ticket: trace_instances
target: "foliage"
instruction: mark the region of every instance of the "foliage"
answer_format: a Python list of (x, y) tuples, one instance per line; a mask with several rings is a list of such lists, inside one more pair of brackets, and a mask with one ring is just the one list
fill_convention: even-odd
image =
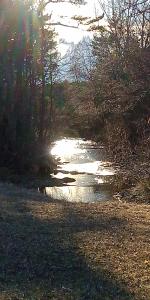
[[(81, 81), (86, 81), (86, 88), (83, 107), (80, 105), (81, 110), (80, 115), (84, 115), (86, 105), (90, 98), (91, 106), (95, 108), (95, 121), (91, 111), (88, 116), (95, 124), (95, 128), (101, 132), (103, 127), (103, 133), (101, 137), (105, 135), (105, 139), (111, 151), (117, 156), (121, 157), (122, 152), (122, 158), (125, 154), (130, 155), (135, 151), (137, 146), (142, 141), (145, 146), (149, 147), (149, 131), (150, 104), (149, 97), (150, 93), (149, 89), (150, 83), (149, 77), (150, 61), (149, 10), (149, 1), (114, 1), (107, 1), (100, 1), (101, 7), (105, 21), (105, 26), (101, 26), (100, 21), (97, 25), (94, 18), (92, 23), (96, 30), (92, 43), (92, 52), (91, 60), (93, 63), (91, 69), (89, 62), (85, 61), (84, 56), (85, 51), (88, 55), (88, 45), (84, 51), (79, 44), (76, 46), (71, 59), (72, 64), (70, 69), (74, 75), (74, 79), (78, 86), (78, 93), (74, 92), (71, 93), (74, 103), (78, 102), (83, 103), (83, 94), (79, 93)], [(90, 87), (90, 93), (88, 93), (88, 87)]]
[[(30, 167), (32, 168), (34, 164), (39, 164), (39, 161), (44, 160), (44, 155), (46, 155), (47, 147), (52, 137), (53, 109), (53, 103), (54, 99), (53, 87), (57, 77), (58, 61), (58, 57), (56, 41), (56, 34), (51, 25), (51, 17), (45, 11), (46, 6), (54, 1), (39, 0), (35, 1), (29, 0), (4, 0), (0, 2), (0, 107), (1, 105), (0, 114), (0, 166), (9, 167), (23, 172)], [(72, 3), (81, 3), (81, 0), (69, 1)], [(55, 3), (64, 2), (62, 0)]]
[[(135, 146), (142, 136), (148, 135), (148, 122), (150, 110), (149, 101), (149, 71), (150, 53), (148, 15), (149, 17), (148, 1), (141, 2), (137, 1), (132, 1), (124, 3), (116, 1), (113, 1), (109, 7), (102, 5), (107, 16), (108, 25), (105, 32), (100, 32), (95, 35), (93, 43), (93, 51), (97, 58), (97, 64), (94, 75), (96, 84), (95, 88), (96, 94), (96, 98), (99, 103), (101, 113), (104, 117), (104, 121), (107, 126), (108, 122), (110, 125), (109, 131), (107, 130), (108, 139), (111, 139), (110, 145), (114, 149), (118, 144), (120, 149), (127, 150), (128, 154), (132, 151)], [(118, 119), (120, 119), (120, 123), (117, 127)], [(115, 125), (113, 129), (112, 123)], [(120, 156), (120, 151), (117, 150)], [(123, 138), (123, 131), (125, 135)]]

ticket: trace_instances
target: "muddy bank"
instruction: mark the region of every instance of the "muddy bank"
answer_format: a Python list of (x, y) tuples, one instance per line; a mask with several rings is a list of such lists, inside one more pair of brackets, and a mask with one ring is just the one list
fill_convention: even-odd
[(11, 183), (16, 185), (16, 183), (19, 187), (23, 187), (31, 189), (38, 189), (38, 187), (42, 187), (49, 186), (47, 187), (57, 186), (62, 186), (65, 184), (75, 182), (75, 179), (68, 177), (67, 175), (63, 178), (62, 179), (54, 178), (50, 174), (46, 176), (34, 175), (32, 173), (30, 174), (20, 175), (16, 174), (5, 168), (0, 168), (0, 181), (7, 184), (11, 184)]

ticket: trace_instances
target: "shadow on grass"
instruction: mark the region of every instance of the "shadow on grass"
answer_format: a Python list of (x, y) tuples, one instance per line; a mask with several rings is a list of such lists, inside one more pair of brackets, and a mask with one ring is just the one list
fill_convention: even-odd
[[(124, 283), (117, 280), (113, 274), (104, 270), (100, 265), (98, 271), (93, 269), (88, 264), (85, 257), (80, 252), (74, 234), (88, 230), (95, 231), (111, 230), (112, 225), (116, 220), (108, 220), (101, 222), (98, 220), (85, 220), (85, 216), (80, 215), (74, 210), (73, 205), (68, 205), (64, 202), (56, 203), (61, 209), (64, 217), (47, 218), (41, 218), (35, 215), (28, 205), (28, 202), (22, 201), (8, 200), (5, 206), (6, 200), (1, 201), (0, 228), (0, 279), (1, 299), (37, 299), (84, 300), (127, 300), (134, 299), (134, 295), (131, 295)], [(121, 220), (118, 220), (118, 227), (121, 227)], [(40, 210), (45, 205), (42, 201)]]

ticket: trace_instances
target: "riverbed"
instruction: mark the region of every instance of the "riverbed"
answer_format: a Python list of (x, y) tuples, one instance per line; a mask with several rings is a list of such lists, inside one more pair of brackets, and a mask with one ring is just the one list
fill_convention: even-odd
[(104, 147), (101, 145), (99, 145), (92, 141), (87, 141), (83, 139), (71, 138), (64, 138), (54, 142), (50, 150), (50, 154), (56, 158), (59, 162), (56, 170), (52, 175), (53, 178), (61, 179), (68, 178), (73, 180), (73, 182), (69, 182), (61, 186), (45, 187), (45, 193), (55, 199), (64, 200), (75, 202), (89, 202), (106, 201), (112, 199), (112, 182), (115, 171), (110, 162), (106, 160)]

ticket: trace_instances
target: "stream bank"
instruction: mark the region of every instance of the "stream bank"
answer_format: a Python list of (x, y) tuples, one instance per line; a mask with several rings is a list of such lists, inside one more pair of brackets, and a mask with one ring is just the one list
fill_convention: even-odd
[(115, 177), (114, 184), (113, 189), (114, 187), (114, 199), (118, 199), (120, 201), (132, 202), (141, 203), (145, 203), (150, 204), (150, 164), (148, 159), (143, 161), (138, 158), (134, 157), (132, 157), (132, 158), (118, 162), (118, 164), (116, 160), (117, 169), (118, 171)]
[(38, 300), (52, 299), (61, 300), (134, 300), (150, 300), (150, 250), (149, 235), (150, 222), (149, 205), (130, 203), (123, 203), (116, 201), (111, 201), (95, 203), (73, 203), (62, 201), (58, 201), (34, 191), (24, 189), (14, 185), (2, 184), (0, 187), (0, 251), (2, 259), (0, 265), (0, 299), (5, 300), (11, 299)]

